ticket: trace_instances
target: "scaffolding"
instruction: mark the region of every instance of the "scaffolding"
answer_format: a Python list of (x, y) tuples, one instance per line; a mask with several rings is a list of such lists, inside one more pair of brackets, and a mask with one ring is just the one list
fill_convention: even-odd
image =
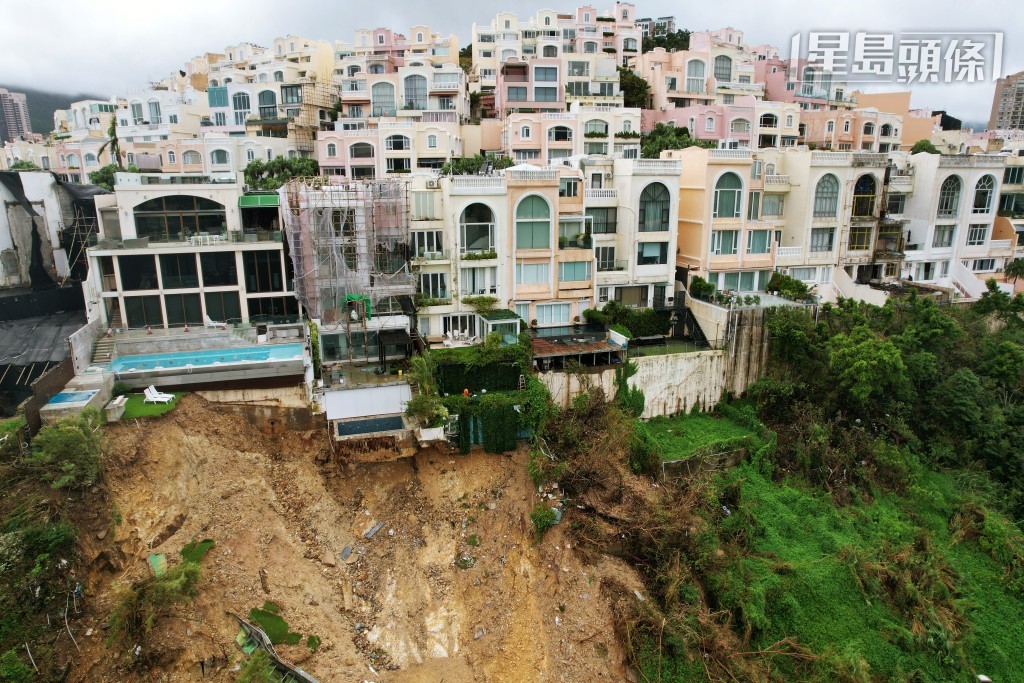
[(285, 228), (294, 269), (296, 295), (310, 316), (327, 325), (358, 323), (364, 328), (367, 319), (383, 315), (404, 314), (411, 311), (415, 282), (410, 265), (409, 196), (408, 181), (399, 179), (349, 180), (338, 178), (313, 177), (292, 180), (281, 189), (282, 199), (286, 205)]

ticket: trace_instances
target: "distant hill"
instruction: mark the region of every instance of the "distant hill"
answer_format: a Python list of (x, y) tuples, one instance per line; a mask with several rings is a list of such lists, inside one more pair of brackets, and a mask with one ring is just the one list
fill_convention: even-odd
[(55, 110), (68, 108), (72, 102), (87, 99), (106, 99), (94, 95), (84, 94), (70, 94), (44, 91), (18, 86), (0, 84), (0, 87), (6, 88), (12, 92), (26, 93), (32, 130), (33, 132), (45, 134), (53, 131), (53, 114)]

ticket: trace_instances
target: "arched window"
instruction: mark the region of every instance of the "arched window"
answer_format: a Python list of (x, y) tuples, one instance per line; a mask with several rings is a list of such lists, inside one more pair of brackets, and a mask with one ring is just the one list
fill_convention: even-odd
[(334, 143), (328, 143), (326, 147), (326, 157), (333, 158), (337, 157), (337, 145)]
[(86, 153), (84, 156), (84, 162), (86, 167), (94, 166), (98, 166), (98, 163), (96, 155), (92, 153)]
[(504, 62), (514, 58), (518, 55), (515, 49), (504, 49), (501, 53), (501, 61)]
[(880, 129), (880, 136), (885, 137), (891, 137), (893, 134), (893, 128), (891, 124), (883, 124)]
[(725, 55), (720, 55), (715, 58), (714, 63), (714, 77), (719, 83), (730, 82), (732, 79), (732, 59)]
[(202, 163), (201, 154), (197, 151), (189, 150), (184, 152), (182, 156), (183, 164), (188, 165), (198, 165)]
[(877, 191), (877, 183), (873, 175), (866, 174), (858, 178), (854, 186), (853, 208), (852, 215), (855, 217), (870, 217), (874, 215), (875, 202)]
[(850, 120), (846, 120), (844, 121), (843, 132), (845, 133), (849, 133), (851, 129), (851, 122)]
[(281, 71), (275, 71), (273, 75), (273, 80), (276, 82), (283, 82), (283, 72)]
[(835, 124), (835, 120), (831, 120), (827, 122), (827, 126), (826, 128), (828, 133), (832, 133), (834, 132)]
[(272, 148), (266, 148), (266, 160), (269, 161), (273, 160), (274, 156)]
[(734, 119), (731, 123), (731, 133), (750, 133), (750, 124), (748, 120), (744, 119)]
[(875, 128), (874, 124), (870, 122), (864, 123), (863, 132), (864, 136), (869, 136), (874, 134)]
[(541, 196), (531, 195), (522, 200), (516, 210), (516, 249), (543, 249), (550, 248), (551, 242), (551, 213), (549, 205)]
[(691, 60), (687, 65), (687, 69), (686, 92), (703, 92), (705, 89), (705, 80), (706, 66), (704, 62), (699, 60)]
[(816, 185), (813, 212), (814, 217), (823, 217), (834, 218), (837, 216), (839, 196), (839, 182), (836, 176), (832, 174), (827, 174), (820, 179)]
[(404, 109), (427, 109), (428, 100), (427, 79), (421, 75), (409, 75), (404, 80), (405, 102)]
[(374, 83), (371, 89), (371, 105), (373, 117), (388, 116), (395, 116), (396, 110), (395, 88), (391, 83)]
[(247, 162), (255, 161), (255, 150), (251, 148), (246, 148), (246, 158)]
[(268, 82), (269, 78), (269, 76), (264, 72), (265, 73), (260, 73), (258, 78), (258, 82)]
[(269, 119), (277, 117), (277, 97), (275, 92), (271, 90), (264, 90), (258, 93), (259, 111), (259, 115), (261, 119)]
[(741, 216), (742, 200), (742, 182), (738, 175), (732, 172), (727, 172), (720, 177), (716, 183), (714, 195), (714, 209), (713, 216), (719, 218), (737, 218)]
[(786, 116), (786, 125), (785, 123), (786, 128), (792, 128), (795, 120), (793, 115), (791, 114), (790, 114)]
[(715, 119), (711, 116), (707, 116), (705, 123), (705, 130), (709, 132), (715, 130)]
[(388, 137), (385, 142), (387, 150), (398, 151), (407, 151), (411, 149), (411, 142), (409, 138), (403, 135), (397, 134)]
[(565, 126), (554, 126), (548, 130), (548, 140), (554, 142), (567, 142), (572, 141), (573, 137), (571, 129)]
[(383, 64), (379, 63), (373, 63), (368, 66), (368, 73), (372, 75), (377, 75), (385, 73), (385, 68)]
[(219, 149), (217, 150), (213, 150), (210, 155), (211, 164), (216, 165), (225, 165), (229, 163), (230, 159), (229, 154), (226, 150)]
[(75, 154), (67, 154), (66, 162), (67, 168), (79, 168), (80, 164), (79, 157)]
[(544, 25), (546, 26), (550, 26), (551, 24), (551, 20), (550, 16), (545, 16), (544, 19)]
[(635, 38), (626, 38), (623, 42), (623, 47), (624, 51), (637, 51), (637, 42)]
[(598, 119), (592, 119), (584, 123), (584, 137), (606, 137), (608, 133), (608, 125), (606, 121)]
[(232, 101), (234, 112), (234, 121), (235, 125), (244, 125), (250, 110), (250, 99), (248, 94), (244, 92), (235, 92), (232, 97)]
[(639, 218), (639, 232), (669, 231), (670, 203), (670, 193), (663, 184), (655, 182), (646, 186), (640, 195)]
[(431, 134), (427, 136), (427, 145), (429, 149), (437, 149), (438, 140), (436, 135)]
[(422, 43), (424, 39), (424, 35), (421, 31), (417, 33), (416, 42), (418, 43)]
[(558, 51), (556, 46), (550, 45), (545, 45), (542, 50), (542, 56), (546, 58), (553, 58), (558, 56)]
[(597, 53), (597, 43), (595, 42), (589, 41), (584, 43), (584, 53)]
[(764, 175), (769, 176), (775, 175), (775, 171), (776, 167), (774, 163), (766, 163), (764, 169)]
[(525, 140), (531, 138), (531, 130), (530, 126), (521, 126), (520, 131), (520, 138)]
[[(990, 213), (992, 206), (992, 201), (994, 189), (994, 178), (990, 175), (986, 175), (979, 180), (976, 186), (972, 213), (979, 214)], [(88, 164), (88, 156), (86, 159)]]
[(485, 253), (495, 250), (494, 215), (490, 208), (480, 203), (474, 203), (466, 207), (461, 214), (459, 224), (459, 235), (460, 253)]
[(937, 216), (943, 218), (954, 218), (958, 216), (960, 198), (962, 187), (962, 182), (959, 176), (953, 175), (945, 179), (940, 188)]
[(168, 163), (172, 165), (176, 163), (176, 156), (174, 151), (168, 151)]
[(778, 127), (778, 118), (775, 114), (768, 113), (761, 115), (759, 123), (761, 128), (773, 128)]
[[(155, 242), (178, 242), (200, 232), (212, 234), (224, 234), (226, 230), (226, 213), (224, 205), (215, 201), (201, 197), (176, 194), (172, 196), (155, 198), (141, 203), (133, 208), (137, 237), (148, 237)], [(165, 283), (169, 273), (165, 265), (164, 273)], [(194, 272), (194, 259), (192, 268)]]
[(803, 83), (801, 91), (801, 95), (806, 96), (811, 96), (814, 90), (814, 84), (816, 76), (816, 70), (812, 67), (807, 67), (804, 72), (803, 79)]
[(365, 159), (374, 157), (374, 149), (372, 145), (368, 143), (362, 142), (360, 143), (356, 143), (350, 146), (349, 153), (350, 158), (357, 159)]
[(209, 84), (210, 87), (218, 87), (220, 82), (216, 79), (211, 79), (210, 83)]
[(357, 74), (361, 72), (361, 67), (358, 65), (350, 65), (348, 68), (348, 76), (353, 77)]

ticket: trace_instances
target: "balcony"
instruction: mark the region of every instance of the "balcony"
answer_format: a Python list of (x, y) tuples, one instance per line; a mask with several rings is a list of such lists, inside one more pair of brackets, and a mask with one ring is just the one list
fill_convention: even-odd
[(855, 167), (886, 167), (889, 163), (888, 154), (865, 152), (854, 152), (851, 165)]
[(457, 82), (439, 81), (432, 81), (431, 90), (436, 91), (457, 91), (460, 89), (461, 83)]
[(879, 236), (875, 243), (874, 252), (875, 261), (897, 261), (905, 259), (905, 239), (900, 235), (885, 234)]
[(765, 189), (773, 192), (786, 191), (790, 190), (790, 179), (789, 175), (766, 175), (763, 179)]
[(848, 152), (813, 151), (811, 155), (811, 166), (849, 166), (852, 162), (852, 153)]
[(627, 270), (629, 264), (628, 260), (622, 259), (623, 260), (605, 261), (597, 261), (597, 272), (623, 272)]
[(889, 185), (890, 189), (903, 193), (909, 193), (913, 191), (914, 187), (914, 175), (891, 175), (889, 181)]
[(596, 207), (615, 206), (617, 202), (617, 189), (585, 189), (583, 195), (586, 205)]
[(451, 180), (451, 195), (502, 195), (506, 193), (505, 179), (501, 177), (461, 176), (454, 176)]
[(542, 114), (542, 120), (559, 120), (574, 121), (579, 117), (576, 114), (560, 112), (548, 112)]
[(423, 251), (413, 255), (413, 260), (414, 264), (420, 264), (449, 261), (451, 257), (450, 252), (446, 250), (439, 251)]
[(1005, 166), (1005, 157), (993, 155), (940, 155), (939, 167), (980, 167), (1001, 168)]
[(524, 182), (549, 181), (557, 181), (559, 177), (559, 169), (521, 170), (509, 169), (504, 172), (506, 177), (509, 181)]
[(744, 149), (714, 149), (710, 151), (710, 159), (714, 160), (734, 162), (735, 161), (751, 161), (751, 151)]
[(999, 240), (989, 240), (989, 256), (1009, 256), (1013, 255), (1014, 249), (1014, 240), (1008, 239), (1003, 239)]
[(775, 251), (776, 262), (781, 265), (784, 261), (788, 263), (793, 263), (802, 262), (803, 247), (777, 247)]

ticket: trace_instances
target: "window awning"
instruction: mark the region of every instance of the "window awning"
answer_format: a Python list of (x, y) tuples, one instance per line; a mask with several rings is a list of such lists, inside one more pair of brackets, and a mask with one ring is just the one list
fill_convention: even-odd
[(268, 207), (277, 207), (280, 203), (278, 194), (275, 193), (271, 194), (250, 194), (242, 195), (239, 199), (239, 208), (245, 208)]

